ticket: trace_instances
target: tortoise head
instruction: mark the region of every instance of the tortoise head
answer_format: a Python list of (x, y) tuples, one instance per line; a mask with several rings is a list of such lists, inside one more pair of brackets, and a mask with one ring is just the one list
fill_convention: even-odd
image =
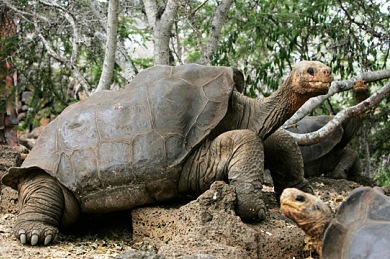
[(293, 69), (290, 75), (289, 79), (295, 93), (305, 95), (309, 97), (309, 98), (314, 96), (323, 95), (327, 93), (331, 84), (333, 78), (332, 77), (331, 68), (320, 62), (316, 61), (301, 61), (296, 64)]
[(283, 191), (280, 199), (281, 209), (284, 215), (294, 221), (306, 234), (314, 239), (319, 239), (321, 240), (325, 229), (333, 217), (333, 213), (329, 206), (325, 204), (322, 200), (315, 196), (301, 191), (297, 189), (293, 188), (288, 188)]
[(353, 91), (356, 92), (367, 92), (369, 90), (368, 83), (363, 80), (356, 80), (355, 85), (354, 83)]
[(356, 103), (359, 103), (365, 100), (366, 99), (370, 96), (370, 93), (368, 83), (367, 83), (363, 80), (357, 80), (354, 85), (353, 90), (354, 98)]

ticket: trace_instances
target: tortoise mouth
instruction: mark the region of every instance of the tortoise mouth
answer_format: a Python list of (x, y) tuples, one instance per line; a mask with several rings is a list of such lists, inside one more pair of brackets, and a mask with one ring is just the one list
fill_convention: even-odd
[(317, 93), (324, 94), (328, 93), (331, 83), (332, 82), (315, 81), (317, 82), (310, 82), (312, 86), (313, 91)]
[(368, 88), (363, 86), (357, 86), (359, 87), (354, 87), (353, 89), (356, 93), (356, 91), (359, 92), (364, 92), (368, 91)]
[(289, 215), (294, 215), (298, 212), (300, 212), (300, 210), (297, 206), (293, 206), (295, 205), (288, 202), (282, 202), (281, 200), (281, 209), (284, 215), (287, 215), (285, 216), (289, 217)]
[(331, 81), (311, 81), (309, 82), (313, 87), (324, 88), (329, 88), (331, 84)]

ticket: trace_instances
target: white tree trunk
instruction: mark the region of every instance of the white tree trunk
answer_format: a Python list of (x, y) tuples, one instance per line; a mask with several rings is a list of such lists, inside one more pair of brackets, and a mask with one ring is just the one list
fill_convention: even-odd
[(217, 47), (221, 31), (227, 17), (228, 12), (233, 2), (233, 0), (223, 0), (218, 6), (215, 11), (213, 17), (212, 25), (210, 31), (210, 32), (206, 46), (205, 52), (202, 57), (200, 61), (201, 64), (210, 65), (212, 57)]
[(156, 0), (143, 0), (148, 21), (149, 26), (152, 30), (153, 34), (154, 48), (154, 65), (166, 65), (170, 64), (170, 52), (169, 45), (170, 37), (174, 21), (176, 17), (179, 5), (179, 0), (168, 0), (164, 11), (159, 19), (157, 18), (158, 12), (158, 6)]
[(119, 4), (119, 0), (109, 0), (108, 12), (107, 25), (107, 38), (102, 73), (100, 78), (99, 83), (96, 89), (96, 92), (100, 91), (103, 89), (110, 89), (112, 81), (115, 62), (115, 57), (117, 42), (118, 18)]
[[(115, 54), (115, 62), (121, 69), (120, 75), (129, 83), (130, 83), (132, 79), (138, 72), (133, 63), (133, 62), (128, 54), (124, 45), (122, 41), (117, 41), (117, 50)], [(98, 10), (96, 1), (92, 0), (89, 0), (89, 5), (90, 9), (93, 14), (100, 22), (101, 27), (104, 29), (104, 32), (95, 31), (95, 35), (103, 42), (107, 42), (107, 32), (106, 30), (107, 18), (101, 14), (101, 10)]]

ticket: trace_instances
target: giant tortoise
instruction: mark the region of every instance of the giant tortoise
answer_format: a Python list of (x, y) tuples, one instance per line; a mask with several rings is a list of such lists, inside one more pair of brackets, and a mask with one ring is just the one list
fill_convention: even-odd
[(386, 196), (381, 188), (360, 187), (353, 190), (346, 199), (339, 207), (334, 217), (332, 211), (322, 200), (317, 197), (294, 188), (286, 188), (283, 192), (281, 198), (281, 209), (284, 214), (295, 222), (310, 238), (316, 249), (322, 258), (336, 259), (359, 258), (371, 259), (384, 258), (390, 258), (390, 197)]
[[(14, 225), (14, 235), (23, 243), (47, 245), (53, 241), (60, 226), (66, 226), (74, 222), (81, 212), (90, 213), (110, 212), (168, 200), (182, 194), (196, 196), (207, 190), (213, 181), (223, 180), (235, 187), (237, 197), (236, 212), (245, 221), (259, 221), (265, 218), (266, 208), (262, 198), (262, 186), (264, 165), (263, 140), (272, 133), (308, 99), (327, 92), (332, 79), (330, 67), (316, 61), (303, 61), (296, 64), (291, 73), (274, 94), (262, 101), (248, 98), (235, 90), (235, 70), (228, 67), (209, 67), (193, 64), (174, 67), (166, 66), (156, 66), (139, 73), (124, 90), (97, 92), (85, 100), (67, 107), (60, 115), (47, 126), (21, 167), (11, 169), (2, 179), (3, 183), (19, 191), (20, 212)], [(301, 173), (297, 176), (303, 190), (309, 185)], [(278, 179), (273, 180), (278, 186)]]

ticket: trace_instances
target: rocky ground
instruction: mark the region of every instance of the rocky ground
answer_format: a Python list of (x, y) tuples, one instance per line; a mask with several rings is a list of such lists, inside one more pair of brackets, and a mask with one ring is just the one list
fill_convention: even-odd
[[(310, 244), (305, 244), (304, 233), (289, 220), (282, 215), (273, 194), (270, 181), (264, 189), (268, 210), (267, 220), (258, 224), (244, 224), (234, 212), (235, 193), (229, 186), (220, 182), (214, 184), (211, 189), (193, 201), (177, 201), (153, 207), (138, 208), (134, 210), (100, 215), (86, 215), (71, 229), (62, 231), (57, 237), (53, 245), (46, 247), (21, 246), (12, 234), (12, 227), (18, 212), (17, 199), (17, 192), (0, 184), (0, 258), (188, 258), (317, 258), (316, 254), (309, 252)], [(319, 177), (310, 180), (317, 194), (331, 206), (334, 210), (351, 190), (359, 186), (357, 183), (345, 180), (335, 180)], [(0, 177), (6, 172), (7, 168), (20, 162), (19, 153), (7, 147), (0, 146)]]

